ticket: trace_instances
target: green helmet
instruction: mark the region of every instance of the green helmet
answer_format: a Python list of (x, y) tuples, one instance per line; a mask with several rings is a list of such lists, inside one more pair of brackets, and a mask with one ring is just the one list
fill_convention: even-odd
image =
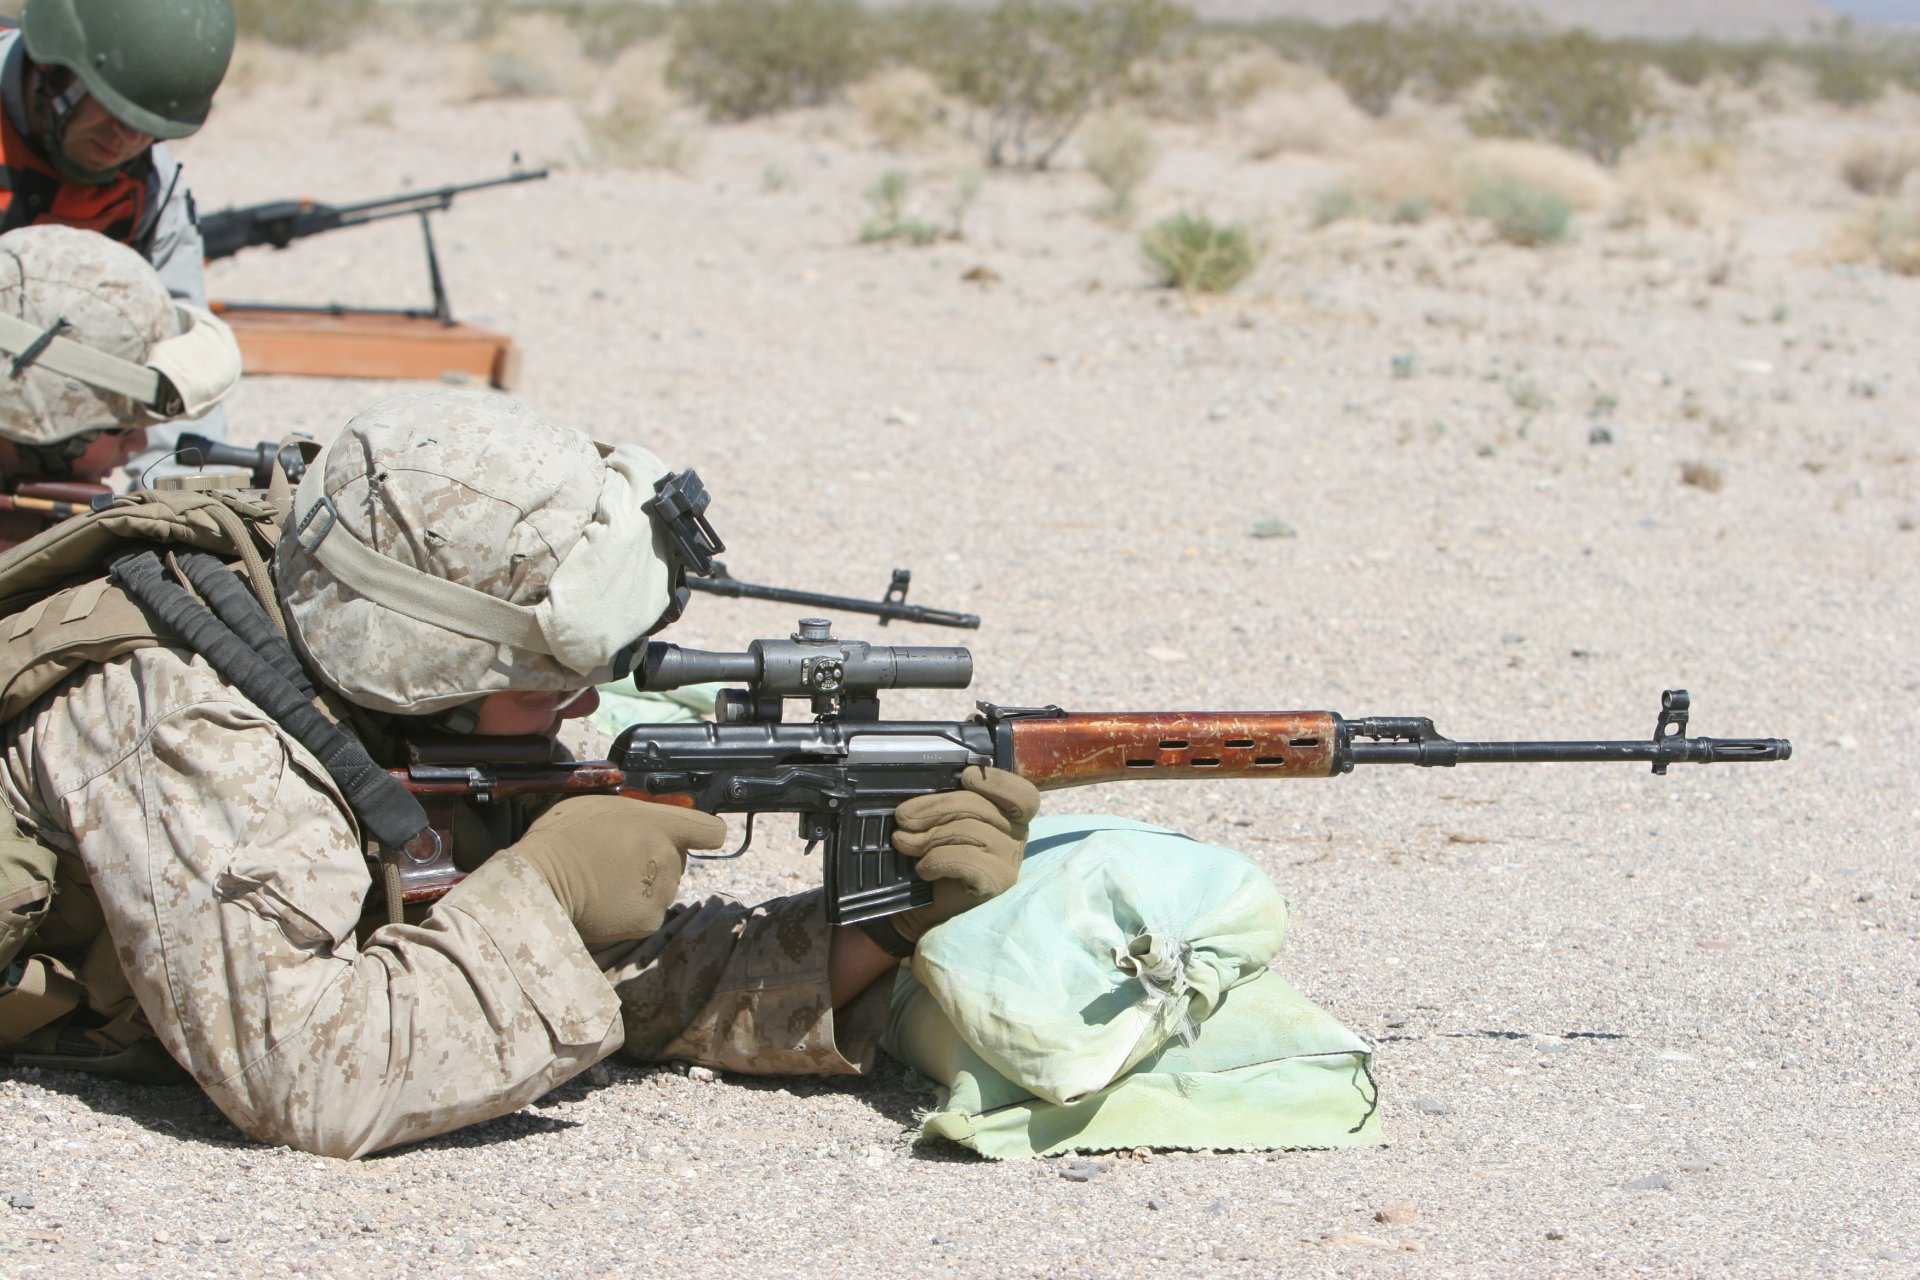
[(214, 93), (227, 71), (235, 40), (236, 18), (233, 0), (27, 0), (21, 22), (27, 55), (37, 64), (71, 69), (87, 93), (125, 126), (157, 138), (172, 139), (192, 134), (205, 122)]

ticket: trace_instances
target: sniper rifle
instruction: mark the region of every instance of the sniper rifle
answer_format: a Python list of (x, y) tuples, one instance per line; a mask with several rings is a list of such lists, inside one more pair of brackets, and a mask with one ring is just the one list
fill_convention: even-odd
[[(807, 617), (789, 639), (757, 639), (743, 652), (710, 652), (651, 641), (634, 679), (641, 690), (657, 691), (706, 682), (738, 682), (716, 701), (715, 723), (631, 725), (614, 741), (608, 760), (550, 764), (546, 739), (414, 742), (407, 766), (391, 772), (423, 802), (436, 838), (386, 855), (399, 869), (402, 896), (409, 902), (431, 899), (461, 879), (450, 841), (456, 803), (607, 792), (745, 818), (742, 845), (730, 854), (690, 856), (735, 858), (751, 847), (755, 817), (772, 811), (798, 814), (801, 838), (823, 848), (827, 917), (836, 926), (877, 920), (931, 901), (931, 888), (891, 846), (894, 809), (909, 797), (954, 789), (970, 764), (1011, 770), (1045, 790), (1119, 781), (1331, 777), (1379, 763), (1448, 768), (1464, 764), (1647, 761), (1658, 775), (1674, 764), (1788, 760), (1792, 746), (1784, 739), (1687, 737), (1690, 698), (1685, 690), (1667, 690), (1650, 739), (1463, 742), (1445, 738), (1425, 716), (1349, 718), (1328, 711), (1070, 713), (1057, 706), (1005, 707), (980, 701), (976, 715), (964, 721), (893, 721), (879, 717), (879, 689), (965, 689), (972, 679), (972, 655), (961, 647), (881, 646), (834, 638), (829, 621)], [(809, 703), (811, 721), (785, 724), (781, 713), (790, 699)]]

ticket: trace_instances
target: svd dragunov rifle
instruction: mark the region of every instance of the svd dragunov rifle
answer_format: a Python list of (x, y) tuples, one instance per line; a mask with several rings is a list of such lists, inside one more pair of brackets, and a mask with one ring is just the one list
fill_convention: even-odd
[[(652, 641), (633, 679), (643, 691), (710, 682), (736, 682), (718, 698), (714, 723), (632, 725), (617, 738), (606, 761), (548, 764), (546, 740), (495, 741), (483, 757), (472, 740), (414, 743), (408, 766), (392, 771), (422, 801), (437, 837), (394, 855), (407, 902), (431, 899), (461, 878), (449, 845), (453, 804), (604, 791), (745, 818), (742, 845), (732, 853), (694, 857), (737, 857), (751, 845), (755, 817), (772, 811), (798, 814), (801, 838), (823, 848), (827, 915), (834, 925), (873, 921), (931, 900), (931, 888), (891, 846), (893, 810), (911, 796), (955, 789), (968, 765), (990, 765), (1022, 775), (1043, 791), (1114, 781), (1333, 777), (1367, 764), (1455, 767), (1465, 764), (1644, 761), (1659, 775), (1675, 764), (1788, 760), (1792, 746), (1785, 739), (1688, 737), (1689, 694), (1666, 690), (1654, 732), (1647, 739), (1466, 742), (1446, 738), (1423, 716), (1347, 718), (1329, 711), (1069, 713), (1057, 706), (1006, 707), (984, 702), (963, 721), (892, 721), (880, 717), (877, 692), (886, 688), (962, 689), (972, 681), (972, 657), (964, 647), (876, 646), (835, 637), (825, 619), (803, 619), (791, 638), (755, 640), (745, 652), (709, 652)], [(795, 699), (809, 704), (810, 720), (787, 724), (782, 711)]]

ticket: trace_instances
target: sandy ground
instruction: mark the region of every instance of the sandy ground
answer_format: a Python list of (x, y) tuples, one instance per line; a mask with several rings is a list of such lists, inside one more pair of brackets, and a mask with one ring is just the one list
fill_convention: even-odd
[[(1295, 152), (1249, 163), (1237, 124), (1160, 130), (1167, 154), (1141, 198), (1149, 215), (1190, 204), (1263, 220), (1269, 252), (1257, 276), (1228, 298), (1194, 303), (1146, 287), (1130, 236), (1087, 215), (1100, 192), (1085, 172), (990, 176), (959, 240), (921, 249), (855, 244), (874, 176), (904, 166), (937, 208), (965, 153), (883, 154), (845, 112), (697, 132), (701, 155), (685, 174), (582, 167), (578, 120), (561, 100), (459, 102), (441, 62), (396, 48), (365, 73), (271, 63), (182, 151), (203, 207), (301, 193), (342, 200), (550, 161), (570, 165), (546, 183), (467, 198), (439, 226), (455, 308), (525, 346), (523, 396), (558, 418), (700, 467), (739, 577), (868, 595), (905, 564), (925, 602), (981, 613), (972, 695), (903, 694), (894, 712), (961, 717), (978, 697), (1096, 709), (1329, 707), (1346, 714), (1429, 714), (1455, 738), (1648, 735), (1663, 687), (1692, 690), (1695, 733), (1791, 737), (1791, 763), (1647, 773), (1636, 767), (1368, 771), (1329, 783), (1121, 786), (1055, 797), (1049, 807), (1157, 820), (1246, 851), (1299, 905), (1283, 972), (1377, 1045), (1388, 1148), (1119, 1160), (1085, 1184), (1046, 1161), (996, 1165), (909, 1137), (919, 1096), (894, 1065), (870, 1081), (699, 1079), (613, 1065), (500, 1122), (353, 1165), (249, 1145), (198, 1095), (20, 1071), (0, 1079), (0, 1276), (767, 1275), (1127, 1276), (1920, 1275), (1920, 863), (1917, 435), (1920, 281), (1820, 261), (1830, 229), (1858, 205), (1833, 165), (1849, 136), (1914, 127), (1910, 100), (1850, 118), (1809, 109), (1754, 116), (1710, 218), (1612, 228), (1595, 212), (1566, 247), (1519, 250), (1465, 221), (1308, 227), (1300, 203), (1339, 163)], [(216, 297), (411, 302), (425, 295), (413, 232), (403, 226), (346, 233), (216, 266)], [(239, 435), (329, 431), (389, 384), (258, 378), (231, 405)], [(739, 864), (691, 872), (686, 891), (767, 897), (818, 874), (780, 838)], [(702, 599), (677, 631), (683, 643), (727, 649), (792, 629), (793, 609)], [(841, 632), (893, 643), (954, 643), (956, 633), (842, 621)], [(1374, 1221), (1393, 1200), (1412, 1201), (1412, 1222)]]

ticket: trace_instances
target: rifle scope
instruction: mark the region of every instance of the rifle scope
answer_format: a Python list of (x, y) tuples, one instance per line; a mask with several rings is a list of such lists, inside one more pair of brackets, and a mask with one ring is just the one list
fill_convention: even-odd
[(744, 683), (758, 698), (868, 698), (885, 688), (967, 688), (972, 676), (972, 654), (964, 647), (918, 646), (883, 646), (833, 638), (830, 620), (805, 617), (789, 640), (753, 640), (746, 652), (734, 653), (689, 649), (663, 642), (650, 642), (634, 680), (640, 690), (660, 691), (705, 682)]

